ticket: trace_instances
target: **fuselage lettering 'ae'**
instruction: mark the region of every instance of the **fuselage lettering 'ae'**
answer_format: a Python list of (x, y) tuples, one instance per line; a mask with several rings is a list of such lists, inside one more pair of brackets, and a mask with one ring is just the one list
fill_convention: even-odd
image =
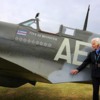
[[(71, 63), (72, 62), (72, 64), (78, 65), (79, 65), (83, 62), (78, 61), (78, 55), (80, 55), (87, 56), (87, 52), (83, 51), (81, 51), (79, 50), (81, 45), (89, 47), (91, 47), (91, 44), (89, 43), (84, 42), (76, 40), (75, 48), (73, 56), (73, 60), (71, 61), (71, 56), (72, 54), (71, 55), (70, 43), (68, 38), (64, 38), (64, 39), (54, 59), (54, 60), (58, 61), (59, 59), (63, 59), (67, 61), (67, 63), (71, 64)], [(64, 48), (65, 48), (66, 54), (67, 55), (63, 55)]]

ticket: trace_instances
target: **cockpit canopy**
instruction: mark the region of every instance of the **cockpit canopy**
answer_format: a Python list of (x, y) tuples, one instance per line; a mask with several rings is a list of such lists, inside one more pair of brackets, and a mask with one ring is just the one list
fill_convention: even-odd
[(53, 21), (43, 20), (39, 21), (39, 19), (37, 18), (35, 19), (31, 19), (24, 22), (20, 23), (20, 25), (31, 27), (31, 28), (36, 30), (39, 31), (50, 33), (55, 34), (59, 34), (72, 35), (73, 37), (74, 33), (74, 30), (76, 29), (71, 28), (61, 25), (60, 25), (57, 23), (51, 22)]
[(51, 23), (50, 21), (44, 20), (39, 21), (39, 19), (37, 18), (35, 19), (31, 19), (24, 22), (20, 23), (20, 25), (28, 26), (39, 31), (39, 30), (47, 32), (54, 33), (54, 34), (58, 33), (59, 29), (59, 26), (61, 26), (55, 23)]

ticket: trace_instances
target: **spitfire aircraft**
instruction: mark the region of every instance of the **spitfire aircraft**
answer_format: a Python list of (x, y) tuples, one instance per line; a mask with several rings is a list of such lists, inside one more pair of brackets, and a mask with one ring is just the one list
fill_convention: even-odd
[[(39, 13), (37, 13), (36, 17), (33, 19), (28, 20), (23, 22), (19, 24), (15, 24), (3, 22), (0, 22), (0, 86), (11, 87), (18, 87), (26, 83), (30, 83), (34, 85), (38, 82), (52, 83), (73, 82), (87, 82), (91, 81), (90, 74), (90, 68), (88, 67), (78, 74), (74, 76), (70, 74), (70, 70), (77, 67), (79, 65), (80, 65), (87, 55), (90, 50), (91, 52), (91, 46), (90, 42), (93, 37), (100, 37), (100, 35), (92, 33), (93, 32), (86, 31), (87, 24), (89, 11), (89, 7), (88, 9), (85, 22), (83, 29), (83, 30), (67, 27), (63, 25), (60, 25), (57, 33), (48, 32), (41, 29), (39, 22)], [(32, 25), (34, 26), (36, 27), (32, 27)]]

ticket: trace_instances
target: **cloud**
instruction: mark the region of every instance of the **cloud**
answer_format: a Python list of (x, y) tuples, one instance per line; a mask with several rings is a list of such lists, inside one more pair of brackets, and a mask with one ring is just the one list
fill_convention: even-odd
[(35, 0), (23, 0), (25, 1), (19, 0), (15, 0), (17, 1), (11, 0), (0, 0), (0, 15), (1, 13), (0, 20), (3, 21), (12, 22), (16, 23), (20, 23), (20, 22), (34, 17), (37, 12), (40, 12), (40, 18), (45, 19), (49, 21), (52, 21), (56, 23), (62, 24), (69, 27), (82, 29), (86, 14), (86, 13), (89, 3), (91, 6), (89, 21), (88, 26), (88, 30), (93, 32), (98, 33), (100, 32), (100, 22), (99, 18), (100, 14), (99, 13), (100, 9), (99, 5), (100, 6), (99, 0), (96, 0), (96, 3), (95, 0), (76, 0), (78, 1), (70, 0), (52, 0), (54, 1), (48, 0), (39, 0), (41, 1)]

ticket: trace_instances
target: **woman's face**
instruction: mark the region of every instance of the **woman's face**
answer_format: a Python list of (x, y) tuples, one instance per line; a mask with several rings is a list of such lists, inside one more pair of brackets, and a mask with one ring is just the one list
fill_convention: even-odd
[(99, 47), (99, 46), (96, 41), (92, 41), (92, 48), (94, 49), (98, 49)]

